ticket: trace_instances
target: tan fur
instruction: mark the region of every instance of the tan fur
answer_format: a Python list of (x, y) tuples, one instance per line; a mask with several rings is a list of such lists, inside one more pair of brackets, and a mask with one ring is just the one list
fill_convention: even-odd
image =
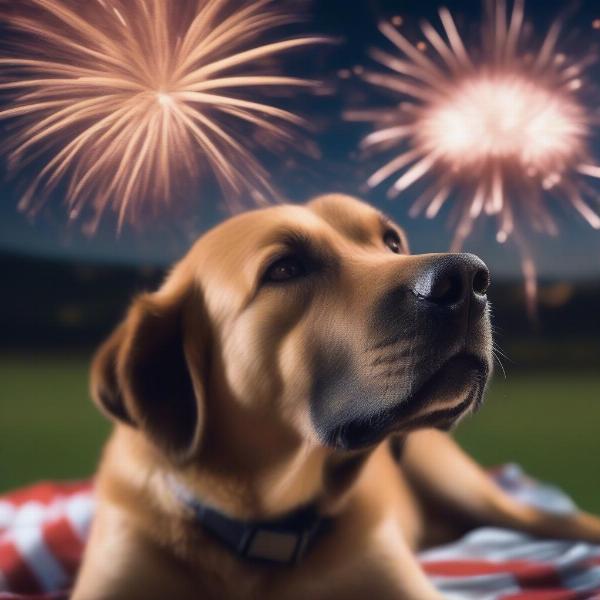
[[(394, 460), (389, 438), (364, 450), (343, 452), (324, 446), (314, 428), (308, 407), (314, 340), (325, 331), (330, 338), (344, 338), (357, 348), (365, 346), (362, 325), (389, 282), (411, 277), (429, 257), (391, 254), (381, 243), (382, 218), (374, 209), (352, 198), (330, 194), (303, 206), (282, 206), (243, 214), (206, 233), (174, 268), (159, 291), (136, 299), (123, 323), (98, 351), (92, 370), (92, 395), (102, 410), (115, 420), (115, 430), (104, 452), (97, 479), (98, 509), (74, 594), (75, 600), (130, 600), (222, 598), (291, 599), (384, 598), (424, 600), (440, 597), (419, 568), (414, 552), (425, 545), (446, 540), (482, 522), (513, 527), (541, 535), (562, 536), (600, 542), (600, 521), (586, 514), (558, 518), (517, 504), (500, 491), (445, 433), (430, 428), (403, 434), (406, 439), (401, 462)], [(308, 502), (317, 502), (322, 513), (333, 518), (333, 525), (296, 567), (266, 566), (240, 560), (194, 523), (167, 483), (169, 475), (184, 483), (196, 496), (226, 514), (242, 519), (264, 519), (284, 514)], [(326, 292), (299, 285), (293, 293), (259, 289), (256, 278), (282, 229), (302, 233), (323, 250), (344, 257), (343, 270)], [(487, 359), (490, 342), (489, 328), (482, 326), (471, 343)], [(367, 357), (357, 370), (367, 373)]]

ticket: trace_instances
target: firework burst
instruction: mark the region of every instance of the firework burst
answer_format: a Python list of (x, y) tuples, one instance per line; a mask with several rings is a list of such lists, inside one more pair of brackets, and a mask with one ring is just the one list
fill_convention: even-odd
[(389, 196), (394, 197), (420, 181), (423, 190), (409, 210), (412, 216), (436, 217), (445, 203), (452, 203), (453, 249), (458, 251), (480, 217), (485, 215), (497, 218), (497, 241), (503, 243), (512, 237), (521, 251), (528, 303), (532, 308), (536, 293), (535, 266), (526, 243), (527, 227), (552, 235), (559, 233), (547, 201), (550, 195), (574, 208), (594, 229), (600, 229), (600, 218), (596, 209), (599, 197), (586, 178), (600, 178), (600, 168), (592, 162), (587, 143), (596, 124), (581, 97), (584, 71), (592, 61), (591, 55), (573, 62), (557, 50), (562, 22), (556, 21), (535, 53), (523, 43), (524, 0), (515, 0), (510, 15), (504, 0), (487, 1), (482, 28), (482, 43), (472, 51), (468, 51), (449, 10), (440, 8), (441, 33), (429, 21), (420, 24), (425, 40), (413, 45), (392, 23), (382, 22), (378, 28), (400, 54), (372, 49), (371, 57), (388, 70), (381, 72), (363, 71), (365, 81), (400, 95), (400, 102), (390, 107), (347, 112), (347, 119), (373, 122), (375, 128), (361, 143), (362, 150), (370, 154), (389, 153), (388, 160), (369, 177), (367, 184), (372, 188), (390, 180)]
[(212, 172), (230, 199), (252, 194), (267, 197), (273, 192), (266, 171), (255, 157), (254, 147), (260, 145), (297, 143), (298, 126), (305, 124), (299, 116), (252, 96), (272, 88), (286, 89), (312, 85), (308, 80), (283, 76), (276, 71), (273, 62), (282, 52), (324, 41), (314, 36), (260, 42), (266, 34), (297, 19), (270, 0), (239, 3), (226, 0), (91, 0), (22, 0), (0, 4), (0, 18), (11, 35), (0, 62), (2, 79), (0, 89), (10, 97), (0, 115), (11, 124), (7, 150), (10, 167), (18, 169), (32, 162), (43, 165), (22, 197), (20, 209), (34, 212), (56, 186), (64, 186), (71, 218), (91, 209), (93, 230), (107, 207), (118, 213), (119, 223), (137, 220), (150, 201), (154, 207), (172, 198), (175, 186)]

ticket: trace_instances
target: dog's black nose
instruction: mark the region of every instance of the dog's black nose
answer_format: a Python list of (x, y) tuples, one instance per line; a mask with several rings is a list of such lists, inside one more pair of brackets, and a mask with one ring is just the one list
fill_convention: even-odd
[(416, 280), (413, 286), (413, 292), (421, 299), (440, 306), (450, 307), (473, 301), (484, 304), (486, 300), (485, 295), (489, 286), (490, 278), (489, 271), (484, 262), (475, 255), (466, 253), (450, 254), (437, 258), (425, 268)]

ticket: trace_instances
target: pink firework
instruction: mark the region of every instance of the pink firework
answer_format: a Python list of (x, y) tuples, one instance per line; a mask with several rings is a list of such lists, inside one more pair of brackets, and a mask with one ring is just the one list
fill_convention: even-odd
[(31, 0), (0, 0), (0, 23), (11, 36), (2, 42), (0, 89), (8, 98), (0, 112), (0, 120), (10, 123), (9, 136), (4, 140), (10, 166), (18, 170), (36, 159), (39, 169), (21, 199), (21, 210), (35, 213), (49, 193), (61, 186), (71, 218), (92, 213), (91, 231), (104, 211), (113, 210), (121, 223), (137, 221), (151, 208), (167, 205), (176, 198), (175, 190), (185, 187), (202, 191), (204, 180), (217, 180), (231, 204), (243, 197), (268, 198), (273, 192), (268, 172), (257, 159), (257, 146), (298, 146), (298, 127), (306, 124), (301, 117), (264, 100), (267, 89), (289, 90), (313, 85), (310, 81), (281, 74), (275, 63), (282, 53), (325, 41), (314, 36), (272, 39), (274, 33), (298, 17), (273, 0), (242, 1), (224, 0)]
[(589, 141), (596, 123), (582, 98), (585, 70), (593, 61), (591, 55), (571, 61), (558, 47), (562, 22), (556, 20), (536, 51), (524, 46), (524, 0), (516, 0), (509, 14), (504, 0), (486, 2), (486, 12), (482, 25), (482, 43), (474, 50), (468, 51), (449, 10), (440, 10), (441, 31), (428, 22), (420, 24), (425, 40), (413, 45), (392, 23), (382, 22), (378, 28), (396, 49), (392, 53), (375, 48), (370, 56), (387, 70), (362, 72), (363, 79), (371, 84), (398, 94), (399, 103), (383, 108), (347, 112), (346, 119), (372, 122), (375, 130), (363, 139), (360, 147), (369, 155), (388, 153), (387, 161), (368, 178), (367, 185), (372, 188), (390, 182), (389, 197), (397, 196), (419, 182), (424, 190), (411, 207), (409, 215), (435, 218), (446, 203), (452, 203), (453, 250), (458, 250), (472, 231), (476, 221), (485, 216), (496, 218), (498, 243), (513, 239), (520, 249), (529, 309), (533, 308), (536, 295), (536, 269), (526, 242), (528, 229), (556, 236), (559, 230), (548, 203), (550, 197), (569, 205), (595, 229), (600, 229), (600, 217), (596, 208), (600, 197), (588, 180), (600, 177), (600, 166), (594, 163), (589, 150)]

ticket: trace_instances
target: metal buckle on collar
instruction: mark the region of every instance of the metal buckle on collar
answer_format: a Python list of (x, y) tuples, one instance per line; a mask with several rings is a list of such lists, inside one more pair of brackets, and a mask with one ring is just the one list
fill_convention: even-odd
[(323, 521), (312, 504), (272, 521), (258, 522), (251, 522), (234, 519), (203, 503), (185, 486), (173, 477), (168, 477), (168, 483), (174, 494), (194, 514), (196, 521), (215, 537), (239, 556), (248, 560), (256, 560), (286, 565), (295, 564), (303, 557), (309, 546), (321, 528)]
[(261, 527), (253, 527), (249, 532), (248, 537), (240, 554), (250, 559), (256, 559), (285, 564), (295, 564), (302, 558), (310, 543), (315, 536), (319, 527), (319, 523), (315, 523), (311, 528), (296, 532), (288, 531), (275, 528)]

